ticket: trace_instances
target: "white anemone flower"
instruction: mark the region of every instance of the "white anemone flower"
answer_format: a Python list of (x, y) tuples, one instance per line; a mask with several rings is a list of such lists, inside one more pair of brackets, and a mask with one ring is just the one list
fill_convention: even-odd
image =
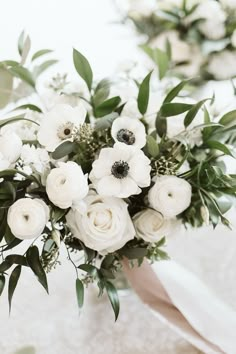
[(85, 122), (86, 114), (86, 109), (81, 102), (77, 107), (74, 108), (69, 105), (64, 104), (60, 104), (56, 105), (53, 109), (45, 114), (39, 129), (38, 136), (38, 140), (41, 145), (45, 147), (48, 152), (53, 152), (59, 144), (66, 140), (73, 140), (73, 134), (76, 130), (80, 129), (81, 125)]
[(145, 146), (146, 142), (146, 137), (145, 128), (144, 126), (138, 119), (126, 117), (122, 116), (122, 117), (115, 119), (115, 120), (112, 125), (111, 132), (113, 139), (117, 142), (125, 143), (125, 144), (134, 146), (138, 148), (141, 148)]
[(116, 143), (113, 148), (106, 148), (102, 149), (97, 160), (93, 162), (92, 170), (90, 174), (90, 179), (94, 185), (99, 195), (112, 196), (122, 198), (128, 198), (129, 196), (138, 194), (141, 192), (141, 188), (150, 186), (150, 173), (151, 169), (150, 165), (150, 161), (141, 150), (135, 147), (121, 143)]

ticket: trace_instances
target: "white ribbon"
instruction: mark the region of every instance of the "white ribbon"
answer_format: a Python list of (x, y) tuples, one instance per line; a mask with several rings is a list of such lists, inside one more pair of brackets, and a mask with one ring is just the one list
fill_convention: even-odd
[(222, 301), (204, 284), (193, 274), (180, 265), (173, 261), (164, 261), (158, 262), (151, 266), (145, 261), (141, 267), (130, 268), (128, 262), (124, 262), (124, 271), (130, 283), (144, 303), (146, 303), (154, 311), (156, 316), (195, 347), (207, 354), (236, 354), (236, 312), (234, 311)]

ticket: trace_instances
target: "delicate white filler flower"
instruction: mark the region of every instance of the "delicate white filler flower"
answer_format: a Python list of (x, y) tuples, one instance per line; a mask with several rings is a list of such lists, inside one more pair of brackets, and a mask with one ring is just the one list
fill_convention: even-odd
[(165, 219), (162, 214), (152, 209), (149, 208), (136, 214), (133, 218), (134, 225), (136, 230), (136, 234), (138, 238), (141, 238), (147, 242), (151, 242), (154, 243), (159, 241), (162, 237), (167, 237), (177, 230), (176, 229), (181, 225), (175, 218)]
[(81, 102), (75, 109), (70, 106), (65, 104), (60, 104), (56, 105), (53, 109), (45, 114), (40, 126), (38, 134), (38, 140), (41, 145), (45, 146), (46, 150), (50, 152), (53, 152), (59, 144), (66, 140), (72, 140), (75, 129), (80, 129), (81, 125), (84, 123), (86, 115), (86, 110)]
[(125, 144), (134, 146), (138, 148), (141, 148), (145, 146), (146, 142), (146, 137), (145, 128), (144, 126), (138, 119), (126, 117), (122, 116), (122, 117), (115, 119), (115, 120), (112, 125), (111, 132), (113, 139), (117, 142), (125, 143)]
[(191, 202), (192, 190), (191, 185), (185, 180), (181, 178), (174, 176), (165, 175), (156, 177), (155, 185), (150, 189), (148, 196), (149, 202), (151, 207), (156, 210), (160, 212), (165, 218), (170, 218), (174, 217), (178, 215), (188, 208)]
[(59, 167), (52, 169), (47, 178), (46, 183), (46, 191), (49, 198), (52, 203), (62, 209), (66, 209), (70, 207), (76, 207), (84, 205), (82, 201), (88, 192), (88, 186), (87, 175), (84, 174), (80, 166), (74, 162), (70, 161), (66, 163), (62, 162), (58, 163)]
[(23, 198), (18, 200), (9, 208), (8, 212), (7, 221), (13, 235), (18, 238), (22, 240), (27, 239), (32, 239), (37, 237), (41, 235), (49, 219), (49, 209), (45, 202), (40, 199)]
[(151, 169), (150, 164), (150, 160), (144, 155), (143, 151), (136, 148), (136, 147), (127, 145), (122, 143), (116, 143), (113, 148), (105, 148), (101, 150), (98, 159), (94, 161), (90, 175), (90, 179), (94, 185), (99, 195), (113, 196), (121, 198), (126, 198), (131, 195), (138, 194), (142, 191), (139, 187), (148, 187), (150, 184), (150, 173)]
[(121, 248), (130, 240), (134, 238), (135, 232), (130, 216), (127, 209), (127, 204), (122, 199), (111, 197), (103, 197), (91, 192), (85, 199), (86, 205), (86, 213), (81, 213), (76, 209), (70, 210), (66, 217), (68, 226), (72, 232), (73, 236), (79, 239), (88, 247), (99, 252), (101, 254), (106, 254), (110, 252), (113, 252)]

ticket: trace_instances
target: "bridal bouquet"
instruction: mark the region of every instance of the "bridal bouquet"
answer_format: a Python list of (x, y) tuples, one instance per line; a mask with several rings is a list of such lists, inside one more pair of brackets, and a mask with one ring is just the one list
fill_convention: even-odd
[(145, 35), (143, 48), (152, 59), (158, 62), (158, 57), (163, 56), (162, 51), (167, 52), (172, 62), (172, 70), (180, 75), (186, 77), (200, 76), (202, 80), (210, 80), (208, 79), (222, 80), (235, 77), (236, 73), (235, 65), (236, 59), (236, 4), (234, 0), (209, 0), (205, 1), (199, 0), (165, 0), (135, 1), (129, 0), (125, 10), (128, 18), (132, 20), (136, 28), (141, 34)]
[[(58, 102), (49, 109), (31, 102), (14, 108), (20, 113), (0, 119), (0, 295), (8, 279), (8, 296), (10, 308), (13, 295), (22, 272), (26, 267), (30, 268), (48, 293), (47, 273), (59, 264), (60, 251), (64, 248), (76, 274), (76, 291), (79, 308), (83, 305), (84, 287), (93, 282), (97, 283), (100, 295), (107, 292), (117, 319), (119, 311), (119, 301), (114, 281), (124, 259), (129, 260), (130, 265), (140, 265), (145, 257), (152, 262), (168, 258), (163, 248), (166, 238), (177, 230), (180, 225), (199, 227), (204, 224), (216, 226), (220, 221), (229, 227), (229, 222), (224, 215), (231, 206), (236, 192), (236, 177), (226, 173), (223, 159), (225, 155), (232, 156), (236, 138), (235, 133), (236, 111), (231, 111), (219, 118), (216, 122), (212, 120), (205, 104), (209, 99), (188, 103), (179, 96), (187, 81), (181, 81), (169, 91), (161, 102), (156, 102), (156, 111), (150, 112), (149, 104), (152, 96), (150, 81), (154, 73), (150, 72), (143, 80), (132, 82), (137, 88), (137, 96), (133, 102), (133, 110), (127, 110), (128, 102), (122, 100), (122, 88), (116, 87), (117, 96), (112, 95), (112, 87), (117, 85), (106, 78), (96, 83), (89, 61), (74, 48), (73, 57), (75, 70), (86, 85), (86, 90), (73, 92), (73, 104)], [(37, 90), (32, 71), (19, 62), (7, 61), (1, 63), (5, 74), (14, 77)], [(65, 98), (63, 91), (65, 76), (57, 76), (50, 85)], [(47, 51), (40, 51), (37, 56), (46, 55)]]

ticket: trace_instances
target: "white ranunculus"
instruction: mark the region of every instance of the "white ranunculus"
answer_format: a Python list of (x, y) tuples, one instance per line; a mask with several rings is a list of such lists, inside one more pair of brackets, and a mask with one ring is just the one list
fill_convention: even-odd
[(6, 159), (5, 158), (1, 152), (0, 153), (0, 171), (2, 171), (8, 169), (10, 166), (10, 162)]
[(138, 194), (141, 192), (141, 188), (150, 186), (150, 173), (151, 169), (150, 165), (150, 161), (145, 155), (142, 150), (139, 150), (138, 148), (121, 143), (116, 143), (113, 148), (103, 148), (100, 152), (98, 159), (94, 161), (90, 175), (90, 179), (94, 185), (99, 195), (112, 196), (122, 198), (126, 198), (132, 195)]
[(66, 140), (72, 140), (73, 133), (76, 129), (80, 129), (81, 125), (85, 122), (86, 114), (86, 110), (81, 102), (75, 109), (70, 106), (65, 104), (60, 104), (56, 105), (53, 109), (45, 114), (40, 126), (38, 134), (38, 139), (40, 144), (45, 147), (48, 152), (53, 152), (59, 144)]
[(144, 125), (137, 119), (122, 116), (116, 119), (115, 120), (112, 125), (111, 132), (113, 139), (117, 142), (125, 143), (125, 144), (134, 146), (138, 148), (142, 148), (145, 146), (146, 142), (146, 134)]
[(10, 207), (8, 212), (7, 221), (13, 235), (18, 238), (22, 240), (35, 238), (41, 235), (49, 219), (49, 209), (45, 202), (40, 199), (23, 198), (18, 200)]
[(157, 176), (154, 186), (150, 190), (148, 196), (149, 202), (151, 207), (162, 214), (166, 218), (170, 218), (174, 217), (178, 215), (188, 208), (191, 202), (192, 190), (191, 185), (185, 180), (181, 178), (174, 176), (164, 175), (166, 176)]
[(49, 174), (46, 181), (46, 191), (49, 198), (52, 203), (62, 209), (66, 209), (70, 207), (76, 207), (81, 204), (88, 192), (88, 186), (87, 175), (84, 174), (80, 166), (74, 162), (70, 161), (66, 163), (62, 162), (58, 163), (59, 167), (52, 169)]
[(0, 152), (3, 158), (8, 161), (11, 164), (17, 161), (17, 160), (20, 156), (22, 147), (22, 142), (18, 135), (15, 132), (11, 131), (7, 131), (3, 133), (5, 134), (0, 135)]
[(28, 165), (33, 168), (36, 172), (40, 173), (40, 174), (44, 172), (49, 163), (50, 159), (49, 155), (46, 149), (38, 148), (32, 145), (26, 144), (27, 145), (23, 145), (21, 152), (21, 159), (24, 165)]
[(103, 197), (92, 192), (85, 198), (86, 206), (86, 213), (81, 213), (76, 209), (70, 210), (66, 217), (68, 226), (72, 232), (73, 236), (79, 239), (88, 247), (99, 252), (101, 254), (105, 254), (116, 251), (121, 248), (130, 240), (134, 238), (135, 232), (130, 216), (127, 209), (127, 204), (122, 199), (111, 197)]
[(210, 59), (209, 62), (207, 69), (208, 72), (213, 75), (215, 79), (220, 80), (224, 80), (229, 79), (236, 76), (236, 51), (232, 52), (227, 50), (225, 50), (220, 53), (213, 54)]
[(202, 34), (207, 38), (212, 40), (216, 40), (220, 39), (224, 37), (226, 32), (225, 27), (226, 14), (222, 8), (222, 6), (217, 1), (207, 0), (200, 3), (196, 9), (187, 19), (188, 23), (198, 19), (203, 19), (203, 21), (199, 22), (198, 27)]
[(137, 238), (141, 238), (147, 242), (154, 243), (160, 241), (162, 237), (167, 237), (176, 231), (177, 227), (181, 224), (175, 218), (165, 219), (162, 214), (152, 209), (148, 208), (138, 213), (133, 217), (133, 221), (135, 228)]

